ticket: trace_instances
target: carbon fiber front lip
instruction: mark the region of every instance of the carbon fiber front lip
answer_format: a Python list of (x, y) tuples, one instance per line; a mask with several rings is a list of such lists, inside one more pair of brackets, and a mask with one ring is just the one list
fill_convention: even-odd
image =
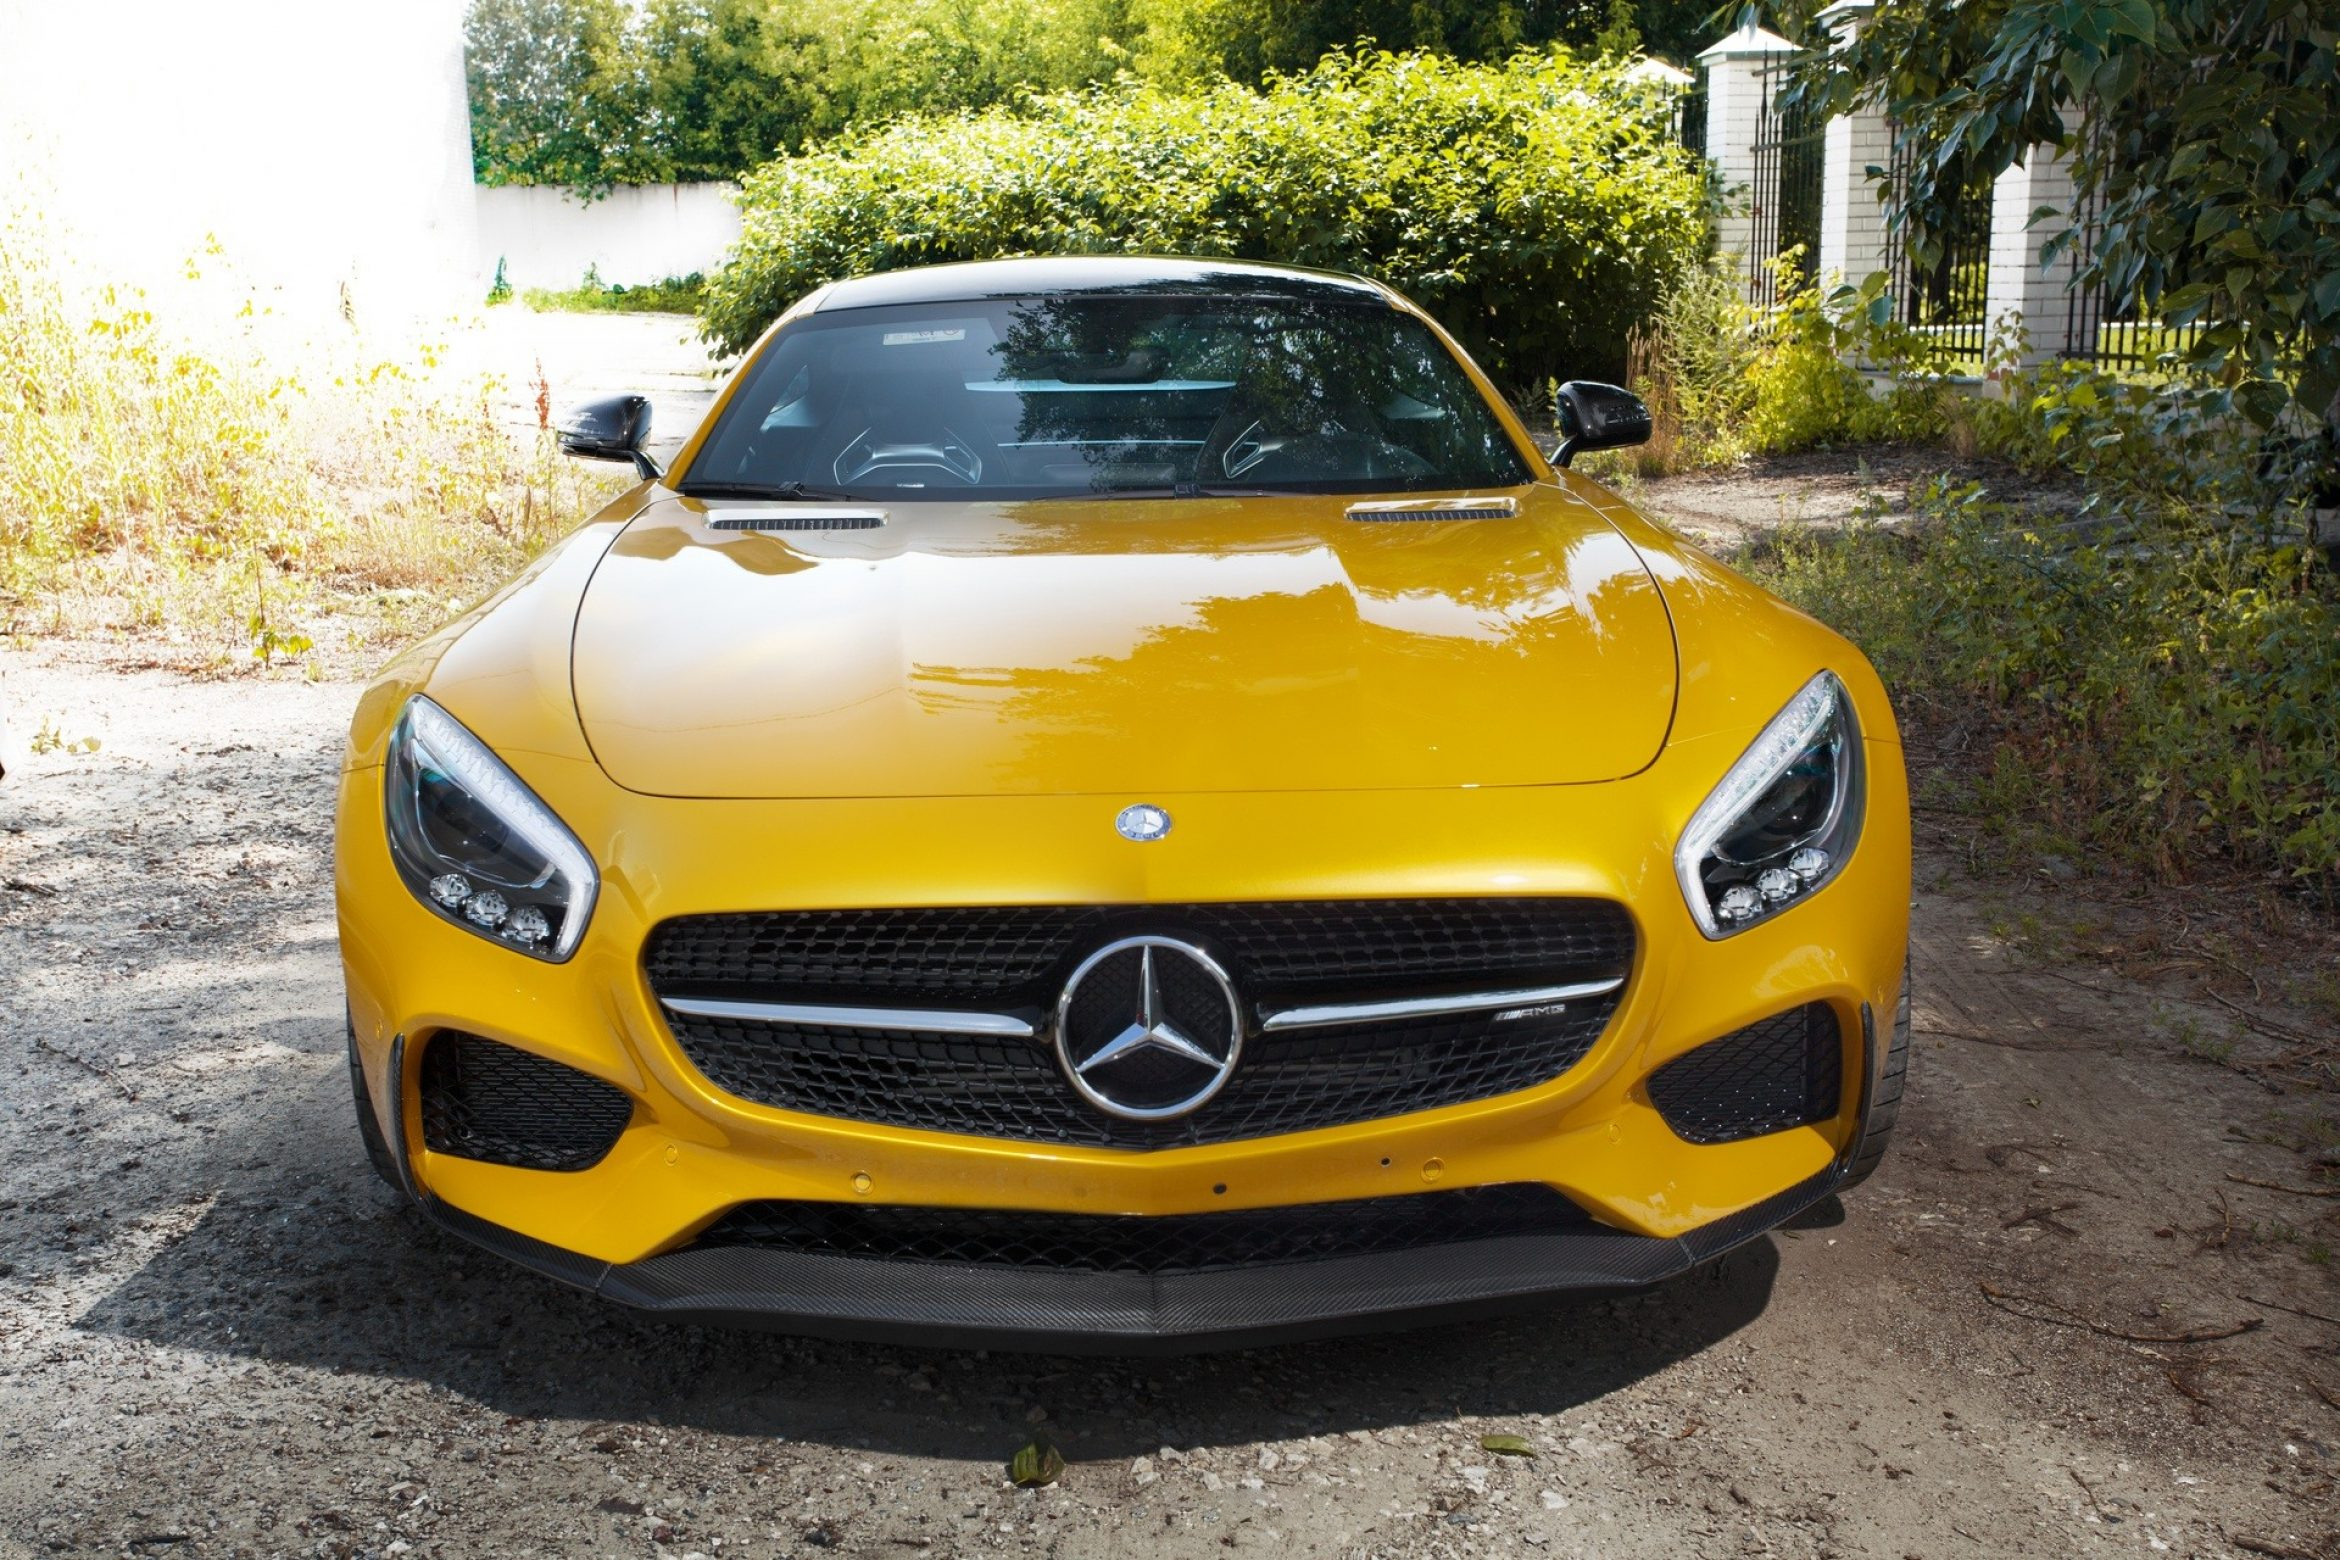
[[(1229, 1348), (1415, 1325), (1517, 1307), (1552, 1294), (1642, 1287), (1682, 1273), (1770, 1230), (1836, 1191), (1853, 1161), (1850, 1148), (1824, 1170), (1770, 1198), (1681, 1236), (1661, 1239), (1604, 1229), (1475, 1241), (1399, 1253), (1183, 1274), (1153, 1275), (915, 1264), (737, 1248), (686, 1250), (627, 1264), (602, 1263), (491, 1223), (423, 1193), (418, 1205), (441, 1228), (532, 1270), (611, 1300), (673, 1320), (861, 1340), (1070, 1353), (1139, 1354)], [(1865, 1130), (1876, 1054), (1873, 1017), (1864, 1005), (1859, 1116), (1848, 1143), (1856, 1148)]]

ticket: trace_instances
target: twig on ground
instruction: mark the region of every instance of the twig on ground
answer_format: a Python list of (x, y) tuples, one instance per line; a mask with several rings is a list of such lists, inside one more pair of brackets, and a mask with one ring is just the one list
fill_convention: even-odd
[(2011, 1230), (2028, 1225), (2035, 1225), (2069, 1237), (2075, 1237), (2080, 1233), (2054, 1215), (2078, 1208), (2080, 1204), (2068, 1202), (2024, 1209), (2021, 1213), (2002, 1222), (2002, 1230)]
[(2073, 1469), (2067, 1468), (2067, 1472), (2075, 1484), (2081, 1489), (2099, 1518), (2105, 1518), (2108, 1514), (2092, 1487)]
[[(2194, 949), (2193, 953), (2222, 965), (2232, 972), (2240, 975), (2250, 983), (2256, 1001), (2264, 1002), (2265, 996), (2263, 988), (2254, 973), (2230, 958), (2201, 949)], [(2239, 1012), (2244, 1011), (2206, 986), (2204, 990), (2211, 996)], [(2182, 935), (2177, 946), (2184, 946), (2184, 940)]]
[(2251, 1304), (2257, 1305), (2340, 1327), (2340, 1319), (2320, 1313), (2244, 1295), (2238, 1297)]
[(2245, 1535), (2235, 1535), (2232, 1540), (2236, 1547), (2254, 1554), (2271, 1557), (2275, 1560), (2328, 1560), (2328, 1557), (2312, 1551), (2285, 1546)]
[(106, 1082), (119, 1091), (125, 1100), (135, 1101), (139, 1098), (136, 1092), (118, 1078), (112, 1070), (98, 1065), (53, 1044), (44, 1037), (35, 1037), (34, 1048), (54, 1056), (100, 1080)]
[[(2226, 1327), (2198, 1329), (2172, 1334), (2145, 1334), (2120, 1329), (2095, 1320), (2054, 1301), (2000, 1290), (1987, 1281), (1979, 1281), (1979, 1289), (1994, 1307), (2029, 1320), (2075, 1329), (2122, 1341), (2151, 1344), (2187, 1344), (2217, 1341), (2256, 1331), (2265, 1325), (2263, 1318), (2248, 1318)], [(2033, 1306), (2052, 1315), (2026, 1311), (2021, 1306)]]
[(2242, 1176), (2229, 1172), (2224, 1178), (2230, 1182), (2312, 1198), (2331, 1198), (2340, 1197), (2340, 1188), (2304, 1188)]
[(2224, 1359), (2198, 1357), (2168, 1365), (2163, 1373), (2171, 1386), (2194, 1405), (2190, 1416), (2195, 1424), (2205, 1424), (2209, 1412), (2216, 1411), (2218, 1406), (2199, 1386), (2196, 1379), (2203, 1372), (2213, 1367), (2229, 1365)]
[(2321, 1048), (2330, 1045), (2329, 1037), (2316, 1037), (2256, 1016), (2248, 1009), (2217, 992), (2204, 987), (2210, 997), (2241, 1017), (2247, 1026), (2264, 1035), (2298, 1044)]

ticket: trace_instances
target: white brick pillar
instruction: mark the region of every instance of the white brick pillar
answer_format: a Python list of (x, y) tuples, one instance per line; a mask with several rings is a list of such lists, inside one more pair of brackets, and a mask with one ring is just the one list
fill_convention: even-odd
[(1725, 209), (1717, 225), (1719, 250), (1745, 255), (1751, 238), (1750, 205), (1775, 201), (1779, 192), (1755, 190), (1755, 145), (1764, 110), (1764, 68), (1779, 57), (1796, 52), (1793, 43), (1750, 23), (1704, 50), (1697, 58), (1707, 82), (1706, 155), (1716, 170), (1725, 198)]
[[(1999, 174), (1993, 187), (1991, 240), (1987, 286), (1987, 314), (1994, 327), (2008, 314), (2021, 321), (2027, 342), (2020, 366), (2034, 367), (2064, 352), (2073, 309), (2072, 280), (2076, 271), (2076, 246), (2066, 245), (2051, 264), (2040, 264), (2041, 246), (2066, 226), (2074, 209), (2074, 193), (2068, 163), (2062, 149), (2044, 143), (2032, 147), (2022, 161)], [(2031, 225), (2034, 212), (2043, 205), (2056, 208), (2064, 216), (2042, 218), (2037, 226)]]
[[(1860, 108), (1832, 117), (1824, 129), (1824, 180), (1817, 274), (1858, 285), (1872, 273), (1888, 269), (1890, 261), (1888, 220), (1879, 185), (1868, 177), (1868, 168), (1889, 168), (1893, 142), (1890, 123), (1881, 110)], [(1871, 0), (1840, 0), (1819, 12), (1816, 19), (1835, 49), (1847, 46), (1873, 11)]]

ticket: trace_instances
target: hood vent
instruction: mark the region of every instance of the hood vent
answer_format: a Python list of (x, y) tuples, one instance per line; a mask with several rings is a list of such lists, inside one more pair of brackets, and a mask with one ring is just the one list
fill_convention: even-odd
[(790, 532), (861, 530), (880, 528), (886, 521), (881, 511), (824, 509), (815, 511), (775, 512), (736, 510), (710, 510), (707, 522), (712, 529), (724, 531)]
[(1511, 519), (1517, 515), (1517, 501), (1507, 497), (1360, 502), (1349, 506), (1345, 512), (1349, 520), (1361, 522), (1425, 522)]

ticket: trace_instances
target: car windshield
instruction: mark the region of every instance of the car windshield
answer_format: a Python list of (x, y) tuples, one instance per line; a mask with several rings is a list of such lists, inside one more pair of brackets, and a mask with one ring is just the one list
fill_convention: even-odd
[(1523, 485), (1532, 475), (1486, 399), (1438, 337), (1418, 319), (1378, 303), (1212, 295), (1074, 295), (817, 311), (789, 325), (754, 363), (683, 478), (683, 491), (718, 496), (844, 497), (875, 500), (1165, 496), (1219, 492), (1338, 493), (1421, 491)]

